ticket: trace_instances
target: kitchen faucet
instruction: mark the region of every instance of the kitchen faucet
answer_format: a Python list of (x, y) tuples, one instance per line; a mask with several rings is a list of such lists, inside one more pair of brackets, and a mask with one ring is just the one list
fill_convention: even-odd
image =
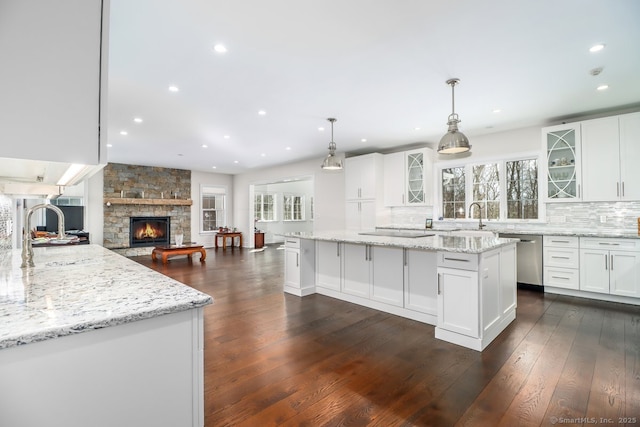
[(23, 238), (22, 257), (22, 261), (21, 268), (34, 267), (33, 256), (32, 240), (30, 223), (33, 212), (39, 209), (50, 209), (57, 213), (58, 219), (58, 239), (64, 239), (65, 237), (64, 214), (57, 206), (49, 204), (39, 204), (30, 208), (25, 214), (24, 224), (25, 230)]
[(486, 225), (482, 223), (482, 219), (481, 216), (482, 212), (482, 208), (478, 202), (474, 202), (470, 204), (469, 209), (469, 218), (473, 217), (472, 216), (472, 208), (474, 205), (478, 207), (479, 215), (479, 229), (482, 230)]

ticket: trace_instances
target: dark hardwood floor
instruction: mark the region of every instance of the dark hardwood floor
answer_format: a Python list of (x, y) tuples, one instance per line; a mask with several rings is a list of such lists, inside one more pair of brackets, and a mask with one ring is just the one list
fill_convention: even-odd
[(482, 353), (434, 339), (434, 327), (319, 295), (301, 298), (283, 293), (283, 251), (270, 247), (261, 253), (243, 249), (208, 249), (206, 263), (173, 257), (166, 266), (145, 257), (133, 257), (136, 261), (213, 296), (216, 303), (205, 308), (205, 426), (446, 426), (450, 425), (489, 426), (590, 425), (640, 425), (640, 307), (552, 295), (524, 289), (518, 291), (517, 319)]

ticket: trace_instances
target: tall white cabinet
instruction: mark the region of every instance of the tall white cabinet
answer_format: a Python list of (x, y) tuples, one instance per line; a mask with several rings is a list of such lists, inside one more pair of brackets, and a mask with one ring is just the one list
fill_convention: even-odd
[(106, 114), (106, 85), (108, 48), (109, 0), (29, 1), (5, 0), (0, 8), (0, 57), (2, 61), (0, 68), (0, 141), (3, 157), (96, 165), (106, 163), (106, 125), (100, 130), (101, 116)]
[(352, 231), (371, 230), (375, 228), (379, 217), (383, 215), (382, 197), (384, 177), (383, 156), (377, 152), (345, 159), (345, 195), (346, 199), (345, 228)]

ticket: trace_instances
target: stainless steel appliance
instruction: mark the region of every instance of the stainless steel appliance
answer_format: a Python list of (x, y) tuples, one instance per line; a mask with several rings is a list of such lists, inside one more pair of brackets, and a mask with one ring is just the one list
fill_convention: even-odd
[(521, 239), (517, 246), (517, 282), (530, 285), (543, 286), (543, 240), (542, 235), (516, 234), (508, 234), (500, 233), (498, 237)]

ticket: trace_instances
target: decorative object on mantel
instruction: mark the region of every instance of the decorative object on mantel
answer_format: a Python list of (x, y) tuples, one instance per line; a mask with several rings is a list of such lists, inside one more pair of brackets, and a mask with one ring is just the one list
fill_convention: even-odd
[(191, 199), (153, 199), (145, 198), (147, 199), (137, 198), (105, 198), (104, 201), (107, 206), (118, 204), (123, 205), (174, 205), (191, 206), (193, 202)]
[(448, 118), (448, 131), (441, 139), (438, 146), (438, 153), (443, 154), (456, 154), (469, 151), (471, 147), (468, 138), (458, 130), (458, 124), (460, 121), (455, 111), (454, 86), (459, 83), (459, 79), (453, 78), (446, 81), (447, 84), (451, 86), (452, 92), (452, 113)]
[(329, 144), (329, 154), (324, 160), (321, 166), (322, 170), (342, 170), (342, 162), (335, 157), (336, 144), (333, 140), (333, 123), (338, 120), (334, 118), (326, 118), (331, 124), (331, 140)]

